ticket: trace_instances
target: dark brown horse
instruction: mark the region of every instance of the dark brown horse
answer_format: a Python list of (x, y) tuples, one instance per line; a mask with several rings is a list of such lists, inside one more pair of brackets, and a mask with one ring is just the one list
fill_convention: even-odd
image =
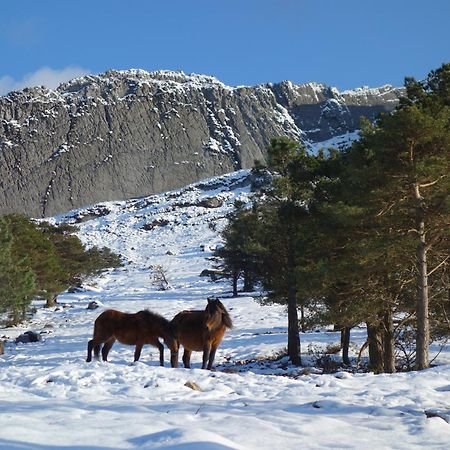
[(134, 361), (138, 361), (144, 344), (149, 344), (158, 348), (160, 353), (160, 365), (164, 366), (164, 346), (159, 340), (160, 336), (169, 348), (174, 351), (178, 348), (173, 335), (171, 326), (169, 321), (163, 317), (150, 311), (146, 310), (140, 311), (136, 313), (126, 313), (115, 310), (106, 310), (95, 320), (93, 338), (88, 342), (86, 362), (92, 361), (92, 349), (97, 360), (99, 356), (101, 344), (104, 344), (101, 351), (103, 361), (107, 361), (108, 353), (117, 339), (120, 343), (131, 345), (135, 345)]
[[(184, 367), (190, 368), (190, 359), (192, 351), (203, 351), (203, 359), (202, 368), (211, 369), (214, 359), (216, 351), (222, 339), (227, 328), (232, 329), (232, 321), (224, 305), (217, 299), (212, 299), (208, 298), (208, 303), (205, 310), (197, 310), (183, 311), (179, 313), (172, 319), (171, 323), (178, 346), (181, 344), (184, 348), (183, 361)], [(171, 352), (171, 359), (172, 367), (178, 367), (178, 348)]]

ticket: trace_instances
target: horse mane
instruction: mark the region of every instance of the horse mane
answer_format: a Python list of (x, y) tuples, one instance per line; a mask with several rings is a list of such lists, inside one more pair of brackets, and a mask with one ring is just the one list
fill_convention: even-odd
[(172, 328), (170, 322), (164, 317), (163, 316), (148, 309), (144, 309), (146, 310), (138, 311), (148, 320), (149, 320), (157, 322), (162, 328), (164, 330), (167, 332), (172, 333)]
[(222, 322), (227, 328), (232, 329), (233, 327), (232, 319), (231, 318), (227, 310), (223, 306), (222, 315)]
[(218, 304), (218, 308), (222, 313), (222, 324), (226, 327), (230, 329), (234, 328), (233, 327), (232, 319), (231, 318), (227, 310), (223, 304), (219, 299), (216, 299), (216, 300)]

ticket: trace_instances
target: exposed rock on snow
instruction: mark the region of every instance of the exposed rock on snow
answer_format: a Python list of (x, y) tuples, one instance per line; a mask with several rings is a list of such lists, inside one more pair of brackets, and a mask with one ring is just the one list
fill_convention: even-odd
[(42, 340), (42, 336), (38, 333), (33, 331), (28, 331), (20, 335), (15, 339), (15, 343), (25, 343), (38, 342)]
[(192, 381), (188, 381), (183, 385), (193, 390), (200, 391), (200, 392), (203, 391), (196, 382)]
[(92, 301), (88, 303), (87, 309), (91, 310), (96, 309), (100, 306), (98, 302), (94, 301)]

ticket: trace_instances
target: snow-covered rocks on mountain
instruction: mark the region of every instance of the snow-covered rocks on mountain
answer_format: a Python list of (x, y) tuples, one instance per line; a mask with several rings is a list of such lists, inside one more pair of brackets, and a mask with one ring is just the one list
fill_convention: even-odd
[(252, 167), (255, 160), (265, 161), (267, 143), (272, 137), (287, 136), (302, 141), (309, 147), (338, 136), (344, 136), (358, 129), (361, 115), (373, 119), (379, 112), (393, 110), (403, 90), (388, 86), (375, 89), (364, 88), (341, 92), (334, 88), (315, 83), (296, 85), (288, 81), (251, 87), (231, 87), (210, 76), (168, 71), (147, 72), (142, 70), (111, 71), (102, 74), (81, 77), (63, 84), (55, 91), (39, 87), (25, 89), (0, 98), (0, 213), (21, 212), (36, 217), (54, 215), (77, 207), (109, 200), (121, 200), (175, 189), (205, 178)]

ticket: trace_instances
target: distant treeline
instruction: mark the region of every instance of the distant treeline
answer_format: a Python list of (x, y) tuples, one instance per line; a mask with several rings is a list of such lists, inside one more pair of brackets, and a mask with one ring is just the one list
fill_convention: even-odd
[(255, 167), (255, 172), (270, 171), (273, 181), (249, 210), (239, 205), (223, 233), (224, 247), (215, 252), (220, 261), (216, 271), (232, 279), (234, 293), (237, 294), (237, 281), (242, 277), (245, 290), (250, 290), (255, 283), (260, 283), (271, 300), (288, 304), (288, 352), (293, 364), (300, 364), (299, 321), (303, 330), (321, 323), (335, 324), (342, 332), (343, 360), (349, 365), (348, 348), (351, 328), (363, 322), (367, 325), (370, 366), (377, 372), (392, 372), (401, 367), (423, 369), (430, 365), (429, 348), (431, 338), (450, 336), (450, 64), (445, 64), (421, 82), (409, 77), (405, 81), (406, 95), (393, 112), (380, 115), (374, 124), (363, 120), (360, 139), (346, 151), (326, 149), (312, 156), (301, 145), (284, 137), (273, 139), (268, 148), (268, 165)]
[(86, 277), (109, 267), (116, 267), (122, 264), (120, 257), (106, 248), (101, 249), (94, 247), (86, 249), (77, 236), (73, 234), (76, 229), (68, 225), (55, 226), (45, 222), (36, 222), (20, 215), (13, 214), (0, 217), (0, 316), (10, 324), (15, 324), (24, 319), (33, 298), (39, 297), (45, 299), (47, 306), (52, 306), (55, 302), (57, 295), (71, 286), (77, 285)]

